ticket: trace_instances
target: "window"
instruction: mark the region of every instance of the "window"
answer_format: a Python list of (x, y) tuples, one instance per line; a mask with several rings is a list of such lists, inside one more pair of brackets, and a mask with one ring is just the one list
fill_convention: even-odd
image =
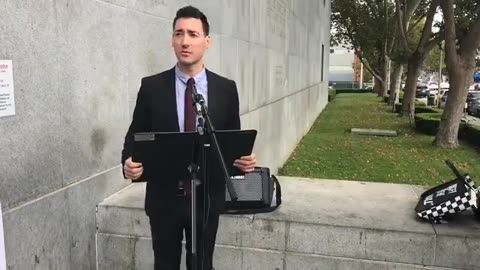
[(330, 53), (333, 54), (335, 50), (334, 49), (330, 49)]

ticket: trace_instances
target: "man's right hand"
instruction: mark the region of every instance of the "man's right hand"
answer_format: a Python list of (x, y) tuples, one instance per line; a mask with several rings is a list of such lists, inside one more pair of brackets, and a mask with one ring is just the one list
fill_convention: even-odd
[(143, 167), (142, 163), (133, 162), (130, 156), (125, 162), (124, 167), (124, 171), (125, 177), (132, 180), (136, 180), (141, 177), (141, 176), (143, 173)]

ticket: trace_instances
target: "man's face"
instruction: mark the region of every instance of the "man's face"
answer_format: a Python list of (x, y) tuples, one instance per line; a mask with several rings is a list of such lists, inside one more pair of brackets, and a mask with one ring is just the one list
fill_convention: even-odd
[(172, 45), (179, 63), (185, 65), (192, 65), (201, 61), (205, 52), (210, 46), (210, 37), (206, 36), (204, 32), (201, 20), (194, 18), (181, 18), (176, 21), (174, 32), (172, 38)]

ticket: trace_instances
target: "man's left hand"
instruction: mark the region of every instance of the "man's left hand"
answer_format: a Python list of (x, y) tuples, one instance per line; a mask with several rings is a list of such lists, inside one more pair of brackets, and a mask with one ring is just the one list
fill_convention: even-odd
[(238, 168), (242, 171), (246, 173), (251, 172), (253, 171), (255, 167), (257, 162), (256, 159), (255, 154), (252, 154), (248, 156), (243, 156), (238, 159), (235, 160), (233, 165)]

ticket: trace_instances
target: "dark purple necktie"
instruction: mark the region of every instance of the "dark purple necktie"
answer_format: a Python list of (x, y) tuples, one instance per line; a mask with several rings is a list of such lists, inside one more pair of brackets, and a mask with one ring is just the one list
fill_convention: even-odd
[(194, 109), (193, 102), (192, 98), (193, 88), (195, 84), (195, 80), (193, 78), (189, 78), (187, 82), (187, 85), (185, 93), (184, 102), (185, 100), (184, 107), (184, 130), (185, 132), (190, 131), (194, 131), (195, 129), (196, 115)]

